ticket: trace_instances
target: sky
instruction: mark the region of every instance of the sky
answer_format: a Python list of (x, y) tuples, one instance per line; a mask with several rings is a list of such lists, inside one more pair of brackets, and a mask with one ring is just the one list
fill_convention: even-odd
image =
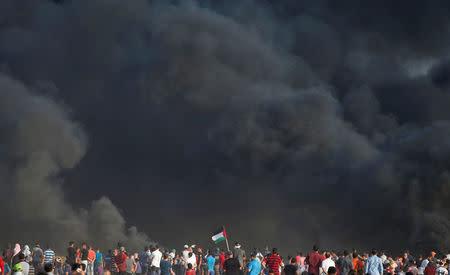
[(82, 0), (5, 0), (0, 2), (0, 189), (2, 193), (0, 219), (8, 221), (8, 226), (0, 229), (0, 242), (36, 242), (61, 248), (70, 240), (86, 241), (102, 248), (113, 247), (119, 240), (132, 249), (141, 249), (147, 244), (157, 242), (165, 246), (180, 248), (186, 243), (214, 246), (209, 237), (222, 225), (226, 226), (231, 243), (238, 240), (246, 250), (270, 245), (285, 251), (308, 250), (314, 243), (324, 248), (376, 248), (398, 251), (406, 248), (415, 251), (450, 246), (450, 186), (450, 5), (449, 1), (383, 0), (379, 1), (217, 0), (164, 1)]

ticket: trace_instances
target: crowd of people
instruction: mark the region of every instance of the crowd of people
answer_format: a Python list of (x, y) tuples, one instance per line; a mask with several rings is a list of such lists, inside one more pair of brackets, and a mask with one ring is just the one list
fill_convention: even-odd
[(148, 247), (139, 252), (127, 251), (122, 245), (118, 244), (117, 248), (109, 250), (104, 254), (83, 242), (80, 247), (75, 247), (75, 242), (70, 242), (67, 250), (62, 253), (57, 253), (49, 246), (44, 251), (38, 243), (32, 249), (26, 244), (22, 249), (20, 244), (5, 249), (0, 260), (0, 275), (244, 275), (386, 275), (449, 275), (450, 253), (439, 257), (433, 251), (426, 257), (413, 257), (409, 252), (405, 252), (403, 256), (394, 258), (388, 256), (384, 253), (373, 250), (369, 253), (359, 253), (354, 249), (350, 254), (347, 250), (340, 253), (327, 250), (320, 251), (316, 245), (308, 255), (299, 252), (295, 255), (284, 258), (279, 255), (277, 247), (270, 250), (266, 247), (263, 251), (255, 250), (248, 257), (244, 250), (238, 242), (231, 251), (222, 249), (210, 249), (204, 252), (201, 248), (194, 245), (185, 245), (182, 251), (163, 249), (156, 245)]

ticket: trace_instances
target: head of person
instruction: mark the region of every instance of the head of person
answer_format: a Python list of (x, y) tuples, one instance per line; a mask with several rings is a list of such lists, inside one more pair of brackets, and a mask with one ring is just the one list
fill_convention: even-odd
[(74, 242), (72, 241), (69, 242), (69, 247), (74, 247)]
[(326, 259), (331, 258), (331, 253), (329, 252), (325, 252), (325, 258), (328, 258)]
[(226, 257), (229, 258), (233, 258), (233, 253), (231, 251), (227, 251), (226, 253)]
[(189, 250), (189, 246), (187, 244), (185, 245), (184, 246), (184, 250)]
[(188, 263), (187, 266), (189, 270), (192, 270), (193, 267), (191, 263)]
[(159, 250), (160, 249), (159, 245), (156, 245), (155, 248), (155, 250)]
[(291, 258), (290, 262), (292, 265), (296, 265), (297, 264), (297, 260), (294, 256), (293, 258)]
[(273, 255), (277, 255), (278, 253), (278, 249), (277, 248), (273, 248), (272, 251), (272, 252)]
[(116, 249), (113, 250), (113, 255), (117, 256), (116, 255), (118, 254), (118, 250)]
[(344, 257), (348, 257), (349, 256), (349, 252), (346, 250), (344, 250), (343, 255)]
[(121, 246), (123, 247), (120, 247), (120, 251), (121, 253), (125, 252), (125, 247)]
[(82, 267), (80, 263), (74, 263), (74, 265), (73, 263), (71, 267), (72, 273), (74, 275), (82, 275), (84, 274), (83, 271)]
[(83, 249), (87, 249), (87, 244), (85, 243), (83, 243), (82, 246)]
[(34, 246), (39, 247), (40, 247), (40, 244), (38, 243)]
[(332, 266), (331, 265), (328, 269), (328, 275), (336, 275), (337, 272), (336, 267)]
[(18, 256), (19, 261), (21, 262), (25, 261), (25, 255), (23, 253), (19, 253)]
[(256, 259), (257, 255), (257, 253), (253, 253), (252, 252), (251, 257), (252, 260)]
[(189, 258), (193, 256), (193, 253), (191, 252), (189, 252), (188, 255)]
[(48, 273), (53, 273), (54, 267), (53, 268), (53, 264), (49, 263), (46, 263), (45, 265), (44, 263), (44, 271)]
[(374, 257), (375, 256), (379, 253), (378, 252), (376, 249), (372, 249), (371, 253)]
[(319, 250), (319, 247), (316, 245), (313, 246), (313, 251), (316, 252), (320, 251)]

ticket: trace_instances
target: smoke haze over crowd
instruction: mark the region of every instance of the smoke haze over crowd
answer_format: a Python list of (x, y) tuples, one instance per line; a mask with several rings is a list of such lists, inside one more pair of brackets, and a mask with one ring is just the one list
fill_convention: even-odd
[(119, 240), (131, 247), (141, 248), (152, 239), (174, 247), (188, 241), (208, 245), (210, 233), (224, 223), (231, 239), (240, 241), (245, 247), (275, 245), (283, 249), (308, 248), (314, 243), (329, 247), (373, 247), (420, 249), (425, 246), (449, 247), (450, 213), (450, 3), (446, 1), (306, 1), (222, 0), (218, 1), (72, 0), (58, 2), (39, 0), (2, 0), (0, 6), (0, 187), (6, 195), (0, 202), (2, 219), (10, 224), (0, 230), (6, 240), (39, 240), (44, 243), (50, 241), (47, 232), (64, 244), (69, 240), (87, 240), (106, 248)]

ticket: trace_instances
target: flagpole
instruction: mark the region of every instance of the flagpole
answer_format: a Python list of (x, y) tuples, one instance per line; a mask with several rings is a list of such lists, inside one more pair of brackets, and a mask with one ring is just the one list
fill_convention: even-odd
[(228, 237), (225, 230), (225, 228), (223, 225), (223, 232), (225, 232), (225, 238), (227, 247), (227, 251), (230, 251), (228, 241)]
[(226, 240), (227, 250), (230, 251), (227, 237)]

